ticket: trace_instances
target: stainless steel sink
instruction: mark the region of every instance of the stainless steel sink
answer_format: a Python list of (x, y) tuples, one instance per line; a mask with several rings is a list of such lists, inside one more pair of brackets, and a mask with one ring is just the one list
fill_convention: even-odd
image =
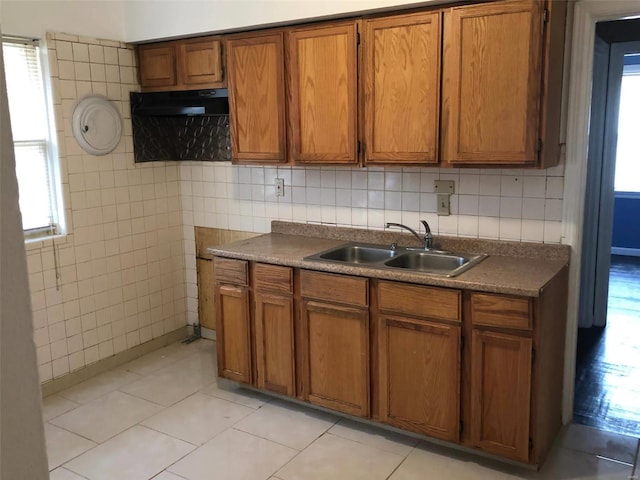
[(304, 258), (303, 260), (361, 266), (379, 269), (396, 270), (400, 269), (449, 277), (455, 276), (472, 267), (484, 259), (487, 255), (464, 254), (433, 250), (427, 251), (401, 247), (393, 248), (381, 245), (354, 243), (348, 243)]
[(385, 262), (386, 266), (391, 267), (449, 276), (454, 276), (466, 270), (483, 259), (485, 255), (462, 255), (450, 253), (437, 253), (436, 252), (417, 252), (405, 253)]
[(393, 249), (375, 246), (353, 245), (346, 245), (320, 254), (319, 258), (323, 259), (343, 262), (347, 263), (364, 264), (379, 262), (393, 257), (397, 255), (397, 251)]

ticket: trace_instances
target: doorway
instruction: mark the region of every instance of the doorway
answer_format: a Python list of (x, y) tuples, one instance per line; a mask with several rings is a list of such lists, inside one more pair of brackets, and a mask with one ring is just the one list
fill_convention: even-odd
[(574, 421), (605, 430), (636, 436), (640, 435), (640, 143), (638, 136), (640, 121), (640, 19), (597, 23), (594, 56), (594, 66), (585, 212), (582, 252), (582, 271), (575, 384)]

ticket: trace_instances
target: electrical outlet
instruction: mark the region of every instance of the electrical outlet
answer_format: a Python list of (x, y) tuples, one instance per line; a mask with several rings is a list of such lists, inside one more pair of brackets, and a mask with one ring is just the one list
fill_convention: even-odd
[(446, 216), (450, 215), (450, 194), (437, 194), (437, 215), (442, 216)]
[(284, 179), (282, 178), (275, 178), (274, 181), (275, 191), (275, 195), (278, 197), (284, 197), (285, 193), (284, 192)]

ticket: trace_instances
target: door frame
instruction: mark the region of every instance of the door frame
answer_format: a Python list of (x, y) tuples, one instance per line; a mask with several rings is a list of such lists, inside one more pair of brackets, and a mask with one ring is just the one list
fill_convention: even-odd
[(585, 210), (594, 213), (585, 217), (583, 229), (582, 258), (583, 265), (592, 264), (594, 268), (584, 268), (581, 273), (581, 291), (579, 327), (606, 327), (607, 315), (609, 276), (612, 246), (615, 187), (615, 173), (619, 109), (625, 54), (640, 52), (640, 33), (637, 40), (625, 41), (607, 40), (596, 38), (596, 53), (594, 57), (593, 89), (587, 175), (587, 184), (585, 196)]
[(569, 268), (569, 286), (567, 320), (567, 331), (564, 368), (563, 415), (563, 423), (568, 423), (572, 420), (577, 342), (582, 243), (584, 219), (584, 204), (586, 187), (587, 155), (589, 136), (589, 121), (591, 101), (591, 91), (596, 22), (620, 19), (640, 15), (640, 0), (609, 0), (605, 2), (597, 0), (582, 0), (576, 2), (573, 14), (573, 23), (568, 22), (568, 28), (573, 27), (571, 47), (568, 88), (568, 112), (566, 136), (566, 156), (564, 189), (562, 242), (571, 246), (571, 262)]

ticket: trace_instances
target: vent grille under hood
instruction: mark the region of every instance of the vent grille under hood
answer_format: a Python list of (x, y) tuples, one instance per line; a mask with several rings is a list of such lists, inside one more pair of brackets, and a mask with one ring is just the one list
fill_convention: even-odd
[(230, 161), (230, 140), (227, 89), (181, 92), (139, 93), (131, 92), (131, 105), (134, 154), (135, 162), (162, 161)]

